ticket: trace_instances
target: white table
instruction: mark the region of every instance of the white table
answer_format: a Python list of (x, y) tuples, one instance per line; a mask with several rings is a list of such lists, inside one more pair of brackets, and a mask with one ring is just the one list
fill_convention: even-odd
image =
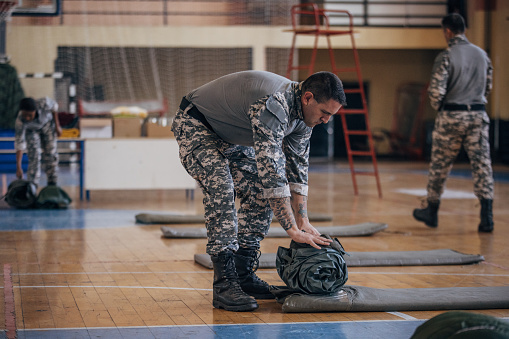
[(168, 138), (163, 139), (147, 138), (112, 138), (110, 139), (86, 139), (84, 150), (84, 184), (88, 201), (90, 190), (116, 190), (185, 189), (187, 193), (193, 193), (197, 183), (185, 170), (180, 162), (178, 154), (178, 146), (176, 140)]

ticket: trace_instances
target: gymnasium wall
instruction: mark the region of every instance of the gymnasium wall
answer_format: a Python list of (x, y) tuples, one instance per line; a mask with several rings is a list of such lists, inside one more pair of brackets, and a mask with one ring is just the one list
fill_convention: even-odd
[[(89, 8), (85, 12), (83, 8), (100, 2), (64, 1), (65, 16), (50, 18), (15, 17), (8, 24), (6, 37), (8, 54), (19, 73), (54, 72), (59, 47), (117, 47), (167, 49), (238, 49), (243, 51), (243, 59), (247, 49), (250, 59), (237, 64), (232, 71), (242, 67), (272, 71), (284, 75), (292, 34), (284, 31), (289, 28), (290, 23), (286, 14), (292, 1), (282, 1), (277, 9), (271, 8), (270, 20), (266, 21), (259, 1), (238, 4), (228, 3), (229, 8), (210, 7), (210, 3), (193, 1), (192, 9), (185, 1), (173, 2), (174, 7), (162, 17), (149, 14), (159, 11), (147, 5), (157, 2), (130, 1), (123, 7), (102, 8), (101, 11), (119, 11), (122, 15), (110, 16), (100, 15)], [(355, 34), (364, 80), (369, 86), (369, 103), (371, 127), (389, 129), (392, 122), (392, 114), (396, 89), (402, 82), (428, 82), (434, 57), (446, 45), (440, 28), (394, 28), (358, 27)], [(471, 41), (489, 50), (495, 67), (495, 87), (490, 99), (489, 113), (492, 118), (509, 119), (509, 98), (506, 94), (509, 89), (509, 72), (506, 67), (509, 54), (505, 36), (508, 31), (509, 2), (497, 1), (495, 10), (488, 11), (476, 2), (469, 2), (469, 28), (467, 35)], [(169, 98), (169, 113), (174, 112), (178, 103), (174, 98), (215, 76), (218, 69), (223, 73), (228, 73), (230, 63), (213, 54), (204, 58), (201, 54), (186, 58), (186, 68), (200, 63), (199, 72), (193, 76), (171, 73), (166, 80), (175, 84), (172, 96), (162, 93)], [(37, 97), (46, 95), (54, 96), (54, 81), (50, 79), (21, 79), (27, 95)], [(336, 63), (348, 61), (351, 46), (348, 40), (341, 37), (333, 37)], [(303, 62), (309, 55), (313, 39), (305, 39), (299, 42), (299, 59)], [(330, 66), (327, 53), (320, 50), (315, 70), (328, 70)], [(242, 13), (262, 13), (254, 19), (247, 20), (245, 15), (236, 18), (220, 15), (232, 10)], [(208, 12), (213, 13), (206, 19), (200, 13)], [(347, 74), (341, 78), (346, 81), (353, 79)], [(324, 42), (320, 42), (320, 47), (325, 47)]]

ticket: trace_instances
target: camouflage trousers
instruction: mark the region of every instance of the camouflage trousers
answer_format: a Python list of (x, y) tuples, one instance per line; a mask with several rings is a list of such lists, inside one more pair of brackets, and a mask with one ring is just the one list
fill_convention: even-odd
[[(262, 197), (262, 187), (258, 174), (255, 158), (254, 149), (250, 147), (235, 145), (225, 142), (198, 120), (190, 116), (186, 112), (191, 106), (184, 111), (179, 109), (174, 120), (172, 128), (179, 146), (179, 154), (181, 162), (188, 173), (196, 180), (204, 195), (203, 200), (208, 241), (206, 249), (208, 254), (215, 255), (228, 249), (235, 251), (240, 247), (257, 250), (268, 231), (272, 218), (272, 211), (268, 201)], [(236, 198), (239, 202), (237, 211)]]
[(27, 176), (27, 180), (31, 181), (38, 185), (40, 180), (41, 165), (46, 174), (48, 183), (57, 183), (58, 158), (57, 147), (57, 141), (55, 131), (54, 124), (51, 120), (43, 126), (40, 130), (26, 130), (25, 135), (26, 140), (28, 161)]
[(463, 145), (471, 164), (475, 195), (480, 199), (493, 199), (494, 191), (494, 183), (491, 163), (489, 139), (489, 118), (485, 111), (440, 111), (436, 119), (432, 139), (432, 150), (428, 181), (427, 192), (428, 201), (438, 202), (443, 192), (446, 180), (451, 170), (454, 161)]

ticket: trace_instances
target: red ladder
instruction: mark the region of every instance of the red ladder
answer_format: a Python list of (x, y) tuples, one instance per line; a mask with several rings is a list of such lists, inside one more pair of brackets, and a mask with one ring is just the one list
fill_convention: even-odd
[[(292, 6), (291, 10), (292, 26), (293, 37), (286, 77), (290, 78), (293, 70), (308, 70), (308, 76), (313, 74), (318, 47), (318, 41), (321, 36), (326, 37), (330, 62), (331, 62), (332, 72), (338, 75), (345, 73), (356, 73), (357, 81), (360, 87), (351, 89), (345, 89), (345, 94), (356, 94), (360, 95), (363, 108), (357, 109), (341, 108), (338, 112), (341, 118), (346, 147), (352, 178), (355, 195), (358, 195), (357, 175), (366, 175), (375, 176), (376, 180), (379, 197), (382, 197), (382, 193), (372, 135), (369, 120), (366, 97), (364, 89), (358, 53), (355, 44), (353, 26), (353, 16), (347, 11), (343, 10), (321, 9), (315, 4), (301, 4)], [(338, 35), (349, 35), (351, 42), (355, 63), (355, 67), (341, 68), (337, 68), (334, 58), (334, 53), (331, 42), (330, 37)], [(310, 63), (306, 65), (294, 65), (294, 59), (297, 37), (299, 35), (306, 35), (315, 37)], [(366, 128), (365, 130), (358, 130), (348, 129), (346, 115), (363, 115)], [(371, 157), (373, 167), (373, 171), (359, 171), (355, 169), (354, 162), (354, 156), (359, 157)], [(350, 136), (366, 136), (368, 143), (368, 150), (352, 150)], [(348, 25), (348, 29), (331, 29), (330, 24), (329, 15), (333, 15), (341, 20), (347, 20)], [(298, 22), (299, 18), (302, 20), (307, 18), (312, 23), (308, 25), (303, 25)]]

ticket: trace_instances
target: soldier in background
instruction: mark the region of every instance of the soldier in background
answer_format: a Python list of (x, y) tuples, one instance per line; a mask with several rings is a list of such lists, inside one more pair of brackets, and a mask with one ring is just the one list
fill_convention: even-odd
[(57, 147), (57, 138), (62, 132), (57, 115), (58, 105), (55, 101), (47, 97), (36, 100), (28, 97), (21, 100), (19, 104), (19, 112), (15, 122), (15, 139), (16, 159), (17, 169), (16, 174), (19, 179), (23, 178), (22, 160), (23, 152), (27, 151), (28, 159), (27, 180), (39, 185), (41, 164), (46, 174), (48, 185), (57, 185), (57, 179), (58, 158)]
[(432, 138), (432, 150), (427, 189), (427, 207), (423, 209), (415, 209), (413, 213), (414, 218), (430, 227), (437, 227), (440, 198), (444, 190), (445, 182), (462, 145), (467, 152), (473, 172), (474, 186), (474, 192), (481, 204), (480, 222), (478, 232), (492, 232), (494, 226), (492, 211), (492, 205), (494, 194), (494, 183), (491, 164), (489, 138), (489, 118), (485, 109), (488, 95), (492, 87), (492, 67), (490, 59), (482, 49), (470, 43), (465, 36), (465, 22), (460, 14), (449, 14), (442, 19), (442, 26), (445, 38), (449, 47), (440, 53), (435, 60), (428, 92), (432, 107), (438, 111)]
[[(328, 72), (318, 72), (301, 83), (293, 82), (276, 74), (260, 71), (245, 71), (224, 76), (191, 91), (182, 101), (171, 128), (179, 145), (181, 162), (187, 171), (197, 182), (204, 194), (205, 219), (208, 241), (206, 249), (212, 260), (214, 268), (213, 297), (213, 306), (230, 311), (250, 311), (259, 307), (255, 299), (274, 299), (268, 284), (255, 275), (259, 253), (260, 243), (269, 230), (273, 212), (282, 226), (294, 241), (317, 247), (331, 243), (310, 224), (307, 213), (309, 149), (312, 127), (327, 122), (346, 102), (342, 83), (336, 75)], [(239, 199), (240, 207), (237, 212), (235, 198)]]

